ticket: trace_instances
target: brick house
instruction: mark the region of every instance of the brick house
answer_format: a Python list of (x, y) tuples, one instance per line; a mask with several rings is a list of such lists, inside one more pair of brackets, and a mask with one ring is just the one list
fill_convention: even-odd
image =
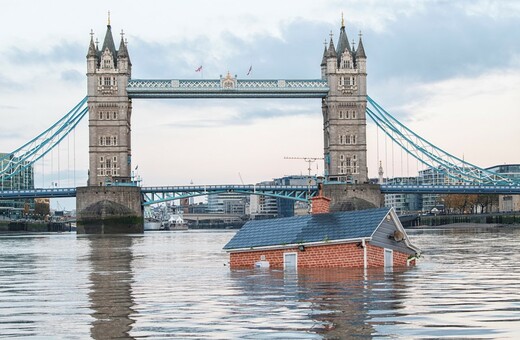
[(319, 195), (312, 202), (313, 214), (309, 215), (267, 220), (248, 221), (223, 248), (230, 254), (230, 268), (243, 268), (266, 267), (282, 269), (295, 268), (370, 268), (414, 265), (420, 250), (412, 245), (393, 208), (383, 208), (346, 212), (326, 213), (330, 199)]

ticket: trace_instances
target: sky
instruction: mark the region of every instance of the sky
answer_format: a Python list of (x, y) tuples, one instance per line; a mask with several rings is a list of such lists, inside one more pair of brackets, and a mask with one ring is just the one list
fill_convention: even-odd
[[(86, 95), (86, 58), (91, 28), (98, 40), (103, 41), (109, 10), (115, 42), (120, 41), (119, 31), (124, 30), (133, 67), (132, 79), (215, 79), (228, 72), (244, 79), (319, 79), (324, 41), (332, 30), (336, 43), (343, 13), (348, 37), (356, 41), (361, 30), (367, 58), (369, 95), (411, 129), (434, 144), (482, 168), (505, 163), (520, 163), (520, 94), (520, 1), (462, 0), (413, 0), (270, 1), (138, 1), (94, 0), (82, 3), (60, 0), (46, 1), (26, 0), (3, 2), (0, 17), (0, 152), (12, 151), (57, 121)], [(160, 185), (254, 183), (287, 175), (307, 174), (307, 163), (283, 157), (323, 157), (323, 142), (321, 104), (317, 99), (177, 100), (138, 99), (133, 101), (132, 130), (132, 157), (145, 186)], [(60, 185), (86, 185), (88, 154), (88, 123), (85, 119), (60, 150)], [(377, 177), (378, 160), (384, 161), (385, 174), (391, 176), (414, 175), (408, 167), (401, 170), (400, 151), (387, 146), (372, 122), (368, 122), (368, 164), (370, 177)], [(57, 177), (57, 160), (50, 169), (48, 160), (40, 167), (48, 174), (39, 174), (36, 165), (36, 185), (49, 186)], [(313, 164), (312, 173), (323, 174), (323, 163)], [(194, 72), (202, 64), (204, 73)], [(75, 163), (75, 171), (65, 170)], [(252, 75), (246, 75), (252, 65)]]

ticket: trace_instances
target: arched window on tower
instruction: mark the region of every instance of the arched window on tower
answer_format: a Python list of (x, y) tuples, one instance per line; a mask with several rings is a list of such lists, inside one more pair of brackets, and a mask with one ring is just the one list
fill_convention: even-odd
[(108, 48), (103, 52), (101, 59), (101, 68), (106, 69), (113, 69), (114, 67), (113, 58), (112, 54)]
[(344, 69), (348, 69), (352, 68), (353, 64), (353, 59), (351, 53), (347, 50), (345, 50), (341, 56), (340, 67), (340, 68)]
[(346, 164), (345, 157), (344, 155), (340, 155), (340, 157), (338, 167), (338, 173), (339, 175), (343, 175), (346, 174)]

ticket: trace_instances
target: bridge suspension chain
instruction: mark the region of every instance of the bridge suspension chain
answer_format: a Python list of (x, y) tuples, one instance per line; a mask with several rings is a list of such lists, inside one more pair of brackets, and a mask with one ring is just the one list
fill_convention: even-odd
[(15, 150), (0, 158), (0, 178), (2, 181), (10, 179), (33, 165), (37, 161), (42, 158), (53, 149), (73, 130), (84, 117), (88, 111), (87, 102), (88, 97), (85, 97), (71, 110), (64, 116), (50, 127), (27, 143)]
[(371, 98), (367, 95), (367, 101), (369, 105), (366, 110), (367, 114), (375, 123), (391, 140), (419, 162), (436, 171), (444, 174), (452, 179), (454, 183), (461, 183), (487, 185), (520, 185), (520, 183), (513, 179), (479, 167), (474, 165), (448, 153), (421, 137), (401, 123)]

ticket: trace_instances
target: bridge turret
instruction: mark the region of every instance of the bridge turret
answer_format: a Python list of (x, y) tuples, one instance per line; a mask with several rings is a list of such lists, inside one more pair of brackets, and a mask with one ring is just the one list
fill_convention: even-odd
[(99, 52), (96, 47), (94, 43), (93, 35), (94, 35), (93, 31), (91, 31), (91, 38), (87, 55), (87, 75), (95, 73), (96, 68), (98, 64), (98, 57), (97, 57)]
[(123, 37), (124, 33), (122, 31), (121, 34), (121, 39), (119, 49), (117, 53), (118, 67), (121, 73), (122, 72), (126, 72), (130, 77), (131, 75), (131, 64), (126, 44)]
[(364, 48), (362, 40), (362, 35), (360, 31), (359, 36), (359, 40), (358, 47), (355, 54), (356, 58), (356, 65), (360, 72), (364, 73), (366, 76), (366, 61), (367, 57)]
[(326, 80), (327, 66), (327, 47), (326, 45), (327, 43), (325, 39), (324, 46), (324, 50), (321, 65), (320, 63), (321, 69), (321, 76), (323, 80)]
[(332, 37), (333, 35), (331, 31), (331, 36), (326, 56), (327, 60), (327, 75), (330, 74), (334, 73), (337, 67), (337, 63), (336, 59), (337, 55), (335, 49), (333, 39)]

